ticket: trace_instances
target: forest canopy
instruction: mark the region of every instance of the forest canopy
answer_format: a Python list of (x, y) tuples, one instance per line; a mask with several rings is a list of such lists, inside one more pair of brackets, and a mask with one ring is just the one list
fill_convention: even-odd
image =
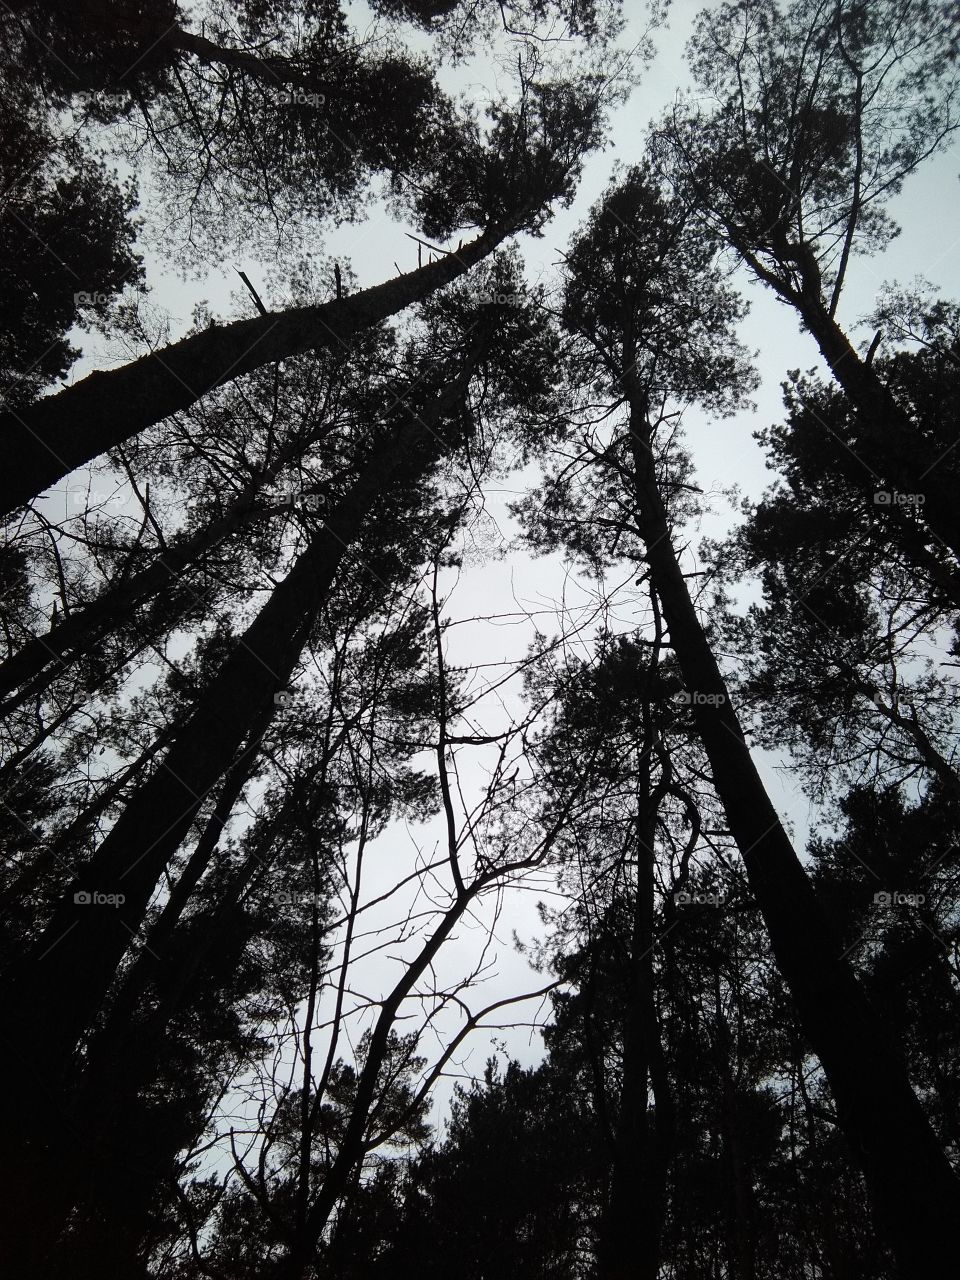
[(0, 273), (6, 305), (0, 340), (0, 854), (0, 1074), (7, 1103), (0, 1168), (0, 1256), (14, 1280), (433, 1280), (923, 1280), (954, 1273), (960, 1204), (960, 435), (960, 252), (948, 211), (956, 203), (960, 26), (945, 0), (718, 0), (698, 6), (594, 0), (163, 0), (11, 0), (0, 8)]

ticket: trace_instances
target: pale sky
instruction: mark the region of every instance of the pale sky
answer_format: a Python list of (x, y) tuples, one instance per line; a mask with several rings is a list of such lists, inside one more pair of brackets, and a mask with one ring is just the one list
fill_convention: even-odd
[[(755, 410), (718, 423), (692, 413), (686, 420), (699, 486), (707, 491), (737, 484), (746, 496), (757, 497), (773, 478), (751, 433), (782, 418), (780, 384), (789, 368), (821, 366), (813, 340), (799, 331), (796, 315), (741, 273), (740, 284), (752, 308), (741, 329), (742, 340), (755, 352), (762, 383)], [(903, 231), (881, 257), (853, 261), (839, 319), (859, 340), (865, 335), (854, 328), (857, 319), (871, 310), (882, 283), (925, 275), (948, 297), (960, 297), (960, 224), (957, 195), (960, 143), (927, 162), (889, 207)], [(630, 101), (614, 115), (609, 147), (589, 159), (574, 207), (556, 215), (540, 241), (525, 236), (520, 241), (531, 280), (553, 280), (558, 253), (608, 183), (615, 161), (630, 165), (639, 155), (644, 129), (686, 84), (682, 51), (699, 3), (674, 0), (668, 26), (655, 34), (657, 55)], [(572, 589), (562, 564), (514, 551), (505, 559), (467, 568), (446, 611), (459, 619), (523, 609), (540, 610)], [(416, 228), (393, 224), (379, 208), (365, 221), (329, 234), (318, 250), (351, 264), (361, 289), (395, 275), (394, 261), (407, 271), (416, 264), (416, 248), (402, 233)], [(177, 317), (175, 336), (188, 326), (194, 302), (205, 297), (220, 314), (230, 314), (230, 294), (245, 298), (233, 268), (245, 268), (270, 306), (280, 307), (284, 299), (270, 295), (265, 283), (270, 264), (245, 261), (218, 264), (204, 279), (185, 282), (148, 254), (153, 301)], [(505, 905), (494, 975), (484, 990), (484, 1002), (543, 984), (509, 945), (512, 928), (529, 938), (537, 925), (530, 894), (512, 895)], [(455, 628), (450, 637), (452, 662), (489, 661), (523, 656), (531, 628), (499, 622), (496, 626)], [(814, 814), (792, 779), (766, 757), (761, 764), (775, 804), (803, 844)], [(411, 855), (411, 836), (401, 827), (376, 842), (386, 884), (398, 861)], [(483, 931), (464, 928), (444, 961), (457, 971), (482, 943)], [(488, 509), (508, 536), (515, 532), (506, 509), (512, 484), (509, 480), (489, 492)], [(539, 1039), (519, 1030), (506, 1037), (511, 1051), (529, 1063), (540, 1055)], [(367, 990), (396, 975), (396, 967), (380, 956), (364, 967)], [(485, 68), (481, 62), (443, 77), (448, 90), (477, 84)], [(730, 527), (731, 511), (723, 504), (704, 520), (701, 532), (715, 537)], [(637, 12), (621, 42), (627, 49), (639, 38), (646, 16), (628, 0), (628, 12)], [(485, 1036), (476, 1036), (469, 1067), (479, 1073), (489, 1050)], [(427, 846), (441, 835), (439, 827), (413, 834)], [(73, 378), (97, 365), (86, 360), (75, 366)], [(699, 531), (690, 530), (695, 547)]]

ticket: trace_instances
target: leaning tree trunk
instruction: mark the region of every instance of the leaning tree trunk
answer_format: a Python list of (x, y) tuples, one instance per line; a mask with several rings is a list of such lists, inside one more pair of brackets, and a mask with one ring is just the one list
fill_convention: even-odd
[[(109, 1015), (93, 1039), (87, 1063), (96, 1051), (108, 1057), (129, 1033), (138, 1009), (166, 966), (170, 952), (179, 954), (176, 977), (163, 976), (164, 999), (150, 1014), (151, 1023), (164, 1029), (167, 1022), (180, 1011), (181, 997), (215, 944), (216, 926), (224, 913), (233, 910), (256, 875), (269, 869), (272, 849), (283, 810), (263, 828), (256, 827), (252, 852), (224, 892), (213, 913), (214, 927), (195, 940), (189, 951), (189, 960), (184, 960), (182, 950), (175, 945), (177, 928), (200, 880), (210, 866), (222, 834), (235, 805), (257, 764), (256, 746), (260, 735), (256, 729), (250, 736), (250, 745), (226, 775), (219, 796), (189, 859), (174, 885), (134, 962), (125, 973), (120, 987), (111, 998)], [(341, 732), (310, 770), (310, 777), (324, 769), (346, 735)]]
[(695, 725), (711, 765), (713, 780), (769, 934), (774, 956), (795, 1000), (804, 1030), (821, 1062), (835, 1098), (839, 1123), (865, 1175), (877, 1229), (889, 1239), (902, 1277), (918, 1280), (951, 1273), (956, 1263), (955, 1223), (960, 1215), (960, 1185), (910, 1085), (905, 1067), (841, 953), (841, 948), (760, 778), (719, 668), (682, 574), (656, 477), (652, 441), (643, 392), (635, 375), (625, 374), (622, 381), (629, 401), (637, 521), (673, 648), (691, 699)]
[[(171, 541), (148, 564), (129, 576), (121, 576), (87, 603), (74, 608), (45, 634), (32, 638), (0, 665), (0, 699), (19, 689), (19, 693), (0, 705), (0, 714), (8, 714), (30, 699), (41, 695), (67, 664), (88, 653), (106, 631), (113, 631), (131, 617), (142, 604), (169, 589), (171, 583), (229, 537), (254, 520), (278, 513), (278, 508), (263, 502), (262, 490), (324, 433), (325, 427), (313, 427), (279, 450), (270, 465), (248, 482), (218, 516), (197, 529)], [(167, 618), (172, 627), (176, 617)]]
[[(774, 290), (780, 299), (795, 309), (858, 417), (864, 442), (869, 443), (871, 458), (861, 459), (855, 449), (843, 449), (837, 454), (840, 467), (850, 483), (860, 488), (868, 502), (883, 482), (906, 486), (904, 491), (924, 497), (919, 509), (928, 530), (960, 561), (960, 513), (956, 501), (956, 482), (944, 468), (943, 462), (956, 463), (954, 451), (960, 437), (931, 441), (924, 438), (873, 367), (855, 349), (824, 299), (820, 270), (807, 254), (803, 263), (790, 256), (790, 268), (799, 267), (801, 284), (787, 283), (782, 275), (764, 268), (741, 236), (728, 227), (730, 242), (758, 278)], [(920, 568), (929, 572), (955, 605), (960, 603), (960, 588), (955, 570), (938, 566), (900, 513), (890, 506), (891, 518), (898, 523), (902, 547)]]
[[(883, 459), (885, 482), (906, 486), (904, 491), (923, 496), (920, 512), (929, 530), (960, 560), (960, 507), (957, 502), (956, 481), (943, 465), (956, 462), (952, 450), (958, 440), (934, 443), (923, 438), (876, 372), (861, 358), (823, 303), (799, 294), (793, 302), (836, 379), (856, 411), (862, 427), (864, 439), (871, 444), (872, 461), (863, 463), (868, 488), (880, 488), (875, 471), (876, 459)], [(947, 585), (955, 604), (958, 600), (955, 579), (950, 574), (950, 581), (938, 576), (941, 585)], [(928, 556), (917, 558), (921, 568), (928, 568)]]
[(0, 915), (6, 914), (18, 903), (27, 902), (44, 878), (53, 873), (58, 864), (62, 869), (64, 857), (74, 851), (83, 835), (119, 798), (130, 783), (171, 740), (175, 729), (175, 725), (166, 725), (153, 739), (134, 761), (130, 764), (88, 804), (84, 806), (68, 826), (47, 842), (30, 861), (24, 861), (16, 876), (0, 893)]
[[(0, 714), (8, 715), (28, 701), (41, 696), (67, 665), (89, 653), (105, 633), (123, 625), (145, 601), (161, 593), (191, 565), (256, 516), (265, 514), (256, 504), (253, 490), (237, 498), (223, 515), (200, 529), (173, 542), (137, 573), (111, 584), (89, 602), (73, 609), (46, 633), (31, 639), (0, 665), (0, 697), (20, 691), (0, 705)], [(165, 620), (175, 626), (176, 617), (168, 612)]]
[[(268, 869), (283, 810), (257, 829), (248, 857), (226, 886), (201, 928), (183, 932), (178, 924), (199, 880), (210, 865), (222, 831), (256, 761), (249, 751), (231, 770), (194, 849), (138, 955), (110, 999), (109, 1012), (89, 1043), (82, 1081), (70, 1098), (72, 1141), (53, 1161), (60, 1207), (50, 1214), (52, 1236), (80, 1208), (81, 1232), (72, 1225), (46, 1262), (54, 1278), (73, 1269), (79, 1277), (99, 1276), (109, 1260), (117, 1274), (134, 1274), (141, 1243), (149, 1237), (151, 1214), (180, 1152), (197, 1141), (201, 1133), (168, 1126), (151, 1109), (155, 1068), (174, 1020), (193, 1015), (198, 1000), (210, 986), (210, 960), (230, 953), (236, 942), (236, 910), (249, 885)], [(323, 771), (345, 735), (341, 732), (309, 770), (311, 777)], [(130, 1148), (129, 1134), (149, 1135), (149, 1161)]]
[[(346, 552), (355, 541), (370, 510), (396, 474), (425, 473), (443, 448), (443, 422), (458, 411), (483, 349), (481, 342), (466, 356), (456, 378), (418, 414), (402, 409), (409, 420), (379, 445), (353, 485), (332, 512), (217, 672), (154, 774), (134, 794), (99, 849), (68, 890), (32, 951), (6, 978), (0, 1009), (4, 1047), (0, 1069), (6, 1097), (21, 1097), (21, 1104), (4, 1129), (6, 1147), (0, 1198), (0, 1235), (6, 1256), (28, 1274), (45, 1242), (44, 1180), (50, 1150), (57, 1147), (62, 1098), (78, 1043), (92, 1026), (132, 938), (136, 937), (165, 868), (187, 833), (204, 798), (226, 772), (251, 729), (287, 683)], [(26, 1045), (30, 1056), (28, 1106), (20, 1057)]]
[(341, 348), (355, 333), (372, 327), (442, 288), (494, 251), (510, 235), (522, 228), (533, 207), (532, 200), (464, 246), (432, 263), (368, 289), (321, 305), (293, 308), (204, 330), (109, 372), (95, 372), (56, 395), (43, 398), (28, 407), (0, 414), (0, 435), (7, 463), (0, 489), (0, 516), (16, 509), (82, 465), (116, 447), (140, 431), (193, 404), (211, 390), (259, 367), (312, 350)]
[[(68, 1274), (82, 1280), (97, 1280), (104, 1274), (135, 1276), (145, 1241), (149, 1241), (157, 1204), (170, 1198), (170, 1179), (176, 1175), (180, 1153), (191, 1150), (203, 1131), (204, 1112), (177, 1116), (177, 1125), (156, 1108), (158, 1062), (170, 1059), (171, 1028), (197, 1017), (197, 1007), (227, 967), (238, 964), (249, 937), (237, 928), (237, 907), (245, 891), (266, 865), (263, 857), (252, 853), (228, 886), (213, 912), (186, 937), (180, 937), (163, 913), (113, 1001), (105, 1025), (93, 1036), (84, 1066), (84, 1078), (70, 1097), (70, 1137), (51, 1161), (49, 1187), (60, 1194), (56, 1221), (51, 1220), (51, 1240), (57, 1240), (45, 1262), (44, 1280)], [(221, 825), (218, 815), (211, 818), (196, 847), (209, 858)]]

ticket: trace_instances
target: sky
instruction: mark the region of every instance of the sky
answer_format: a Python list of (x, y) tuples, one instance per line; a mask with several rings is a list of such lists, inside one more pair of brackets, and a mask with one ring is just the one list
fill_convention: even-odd
[[(795, 314), (740, 272), (736, 279), (751, 307), (739, 334), (754, 356), (761, 381), (754, 408), (718, 422), (692, 412), (685, 421), (700, 487), (711, 493), (737, 485), (744, 496), (757, 499), (772, 478), (753, 433), (783, 417), (780, 386), (790, 368), (823, 368), (812, 338), (800, 332)], [(522, 656), (532, 635), (524, 614), (536, 612), (542, 629), (550, 631), (549, 614), (561, 598), (573, 608), (590, 608), (590, 588), (572, 578), (559, 558), (537, 559), (513, 546), (503, 557), (468, 565), (443, 610), (460, 624), (450, 631), (449, 660), (459, 663), (508, 661)], [(880, 256), (853, 261), (839, 319), (859, 342), (872, 336), (856, 322), (870, 311), (884, 282), (926, 276), (948, 297), (960, 297), (959, 143), (927, 162), (888, 207), (903, 231)], [(688, 85), (682, 53), (700, 3), (674, 0), (666, 26), (653, 33), (656, 55), (630, 100), (614, 113), (608, 148), (588, 158), (574, 206), (558, 212), (539, 241), (526, 235), (519, 240), (530, 280), (555, 281), (559, 253), (609, 182), (615, 163), (629, 164), (639, 156), (645, 127)], [(184, 281), (148, 254), (154, 302), (173, 316), (175, 334), (187, 327), (195, 303), (203, 298), (224, 315), (248, 303), (234, 271), (245, 269), (272, 307), (284, 301), (268, 292), (269, 263), (241, 260), (219, 264), (202, 277)], [(361, 223), (331, 231), (318, 249), (352, 267), (358, 289), (377, 283), (416, 265), (416, 248), (404, 233), (416, 228), (395, 223), (380, 205)], [(508, 894), (497, 931), (494, 970), (482, 993), (484, 1002), (543, 984), (511, 946), (513, 930), (529, 939), (538, 929), (533, 893)], [(775, 804), (801, 847), (817, 815), (782, 761), (764, 753), (759, 763)], [(442, 834), (437, 824), (413, 830), (395, 826), (372, 846), (373, 887), (388, 883), (398, 860), (412, 858), (415, 845), (428, 850)], [(516, 476), (490, 486), (486, 508), (509, 545), (517, 530), (506, 507), (522, 486)], [(453, 973), (482, 951), (486, 928), (479, 922), (461, 927), (445, 961)], [(481, 57), (466, 67), (443, 71), (442, 82), (449, 91), (478, 90), (493, 72)], [(687, 531), (694, 548), (702, 535), (718, 537), (730, 530), (737, 515), (719, 498), (697, 527)], [(526, 1028), (499, 1035), (523, 1062), (539, 1057), (539, 1038)], [(363, 985), (371, 991), (397, 974), (394, 961), (377, 955), (364, 968)], [(646, 25), (645, 10), (628, 0), (631, 20), (621, 42), (626, 50), (640, 38)], [(489, 1051), (489, 1038), (475, 1036), (465, 1070), (479, 1072)], [(471, 764), (464, 753), (461, 762), (468, 785), (482, 780), (482, 758)], [(471, 617), (502, 614), (495, 623), (470, 624)], [(450, 1086), (438, 1091), (435, 1115), (444, 1108)], [(96, 365), (96, 356), (77, 365), (74, 377)]]
[[(700, 485), (707, 492), (737, 486), (746, 497), (757, 498), (773, 479), (753, 433), (782, 418), (781, 384), (790, 368), (825, 369), (812, 338), (800, 331), (795, 314), (741, 271), (736, 279), (751, 307), (739, 334), (755, 355), (761, 382), (754, 409), (717, 422), (693, 412), (685, 420)], [(888, 208), (904, 230), (880, 256), (853, 262), (839, 317), (855, 339), (868, 342), (873, 333), (856, 323), (873, 308), (883, 283), (925, 275), (947, 296), (960, 297), (960, 223), (957, 194), (960, 153), (955, 145), (925, 164)], [(530, 280), (554, 280), (559, 254), (609, 182), (615, 163), (630, 164), (640, 151), (644, 129), (687, 86), (682, 53), (694, 17), (702, 5), (680, 2), (671, 8), (669, 25), (655, 34), (657, 54), (630, 101), (614, 114), (609, 147), (588, 159), (574, 206), (555, 215), (540, 241), (526, 235), (520, 242)], [(453, 618), (468, 619), (474, 615), (551, 609), (557, 600), (589, 608), (589, 591), (579, 590), (558, 559), (535, 559), (515, 547), (503, 559), (467, 569), (445, 609)], [(483, 988), (488, 1000), (541, 985), (510, 941), (514, 930), (527, 941), (540, 933), (534, 893), (508, 893), (497, 928), (496, 971)], [(340, 230), (326, 248), (351, 259), (361, 286), (390, 276), (395, 262), (412, 265), (412, 244), (391, 224)], [(783, 758), (759, 752), (760, 768), (773, 800), (800, 849), (819, 816)], [(515, 619), (484, 626), (464, 626), (450, 641), (451, 658), (465, 662), (522, 655), (531, 629)], [(487, 508), (508, 540), (515, 529), (506, 505), (522, 488), (517, 476), (487, 490)], [(701, 535), (722, 536), (739, 516), (720, 499), (690, 534), (694, 547)], [(510, 1053), (529, 1065), (539, 1059), (539, 1038), (524, 1027), (497, 1036)], [(462, 1060), (465, 1072), (480, 1073), (491, 1041), (477, 1032)], [(450, 969), (464, 963), (486, 934), (462, 929)], [(638, 14), (622, 40), (627, 48), (642, 35), (643, 16)], [(448, 1087), (438, 1090), (434, 1116), (442, 1114)], [(396, 831), (383, 839), (385, 845), (400, 838)], [(473, 82), (473, 69), (462, 78)]]

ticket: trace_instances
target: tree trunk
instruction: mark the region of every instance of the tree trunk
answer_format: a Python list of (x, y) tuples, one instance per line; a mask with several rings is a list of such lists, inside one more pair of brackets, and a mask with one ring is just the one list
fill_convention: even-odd
[(87, 828), (111, 806), (130, 782), (171, 740), (176, 726), (167, 724), (137, 758), (129, 765), (56, 836), (49, 840), (30, 862), (23, 865), (18, 875), (0, 895), (0, 913), (7, 913), (16, 903), (27, 901), (28, 897), (64, 854), (68, 854)]
[(717, 1065), (721, 1083), (721, 1105), (720, 1126), (723, 1140), (725, 1161), (729, 1170), (729, 1182), (726, 1188), (729, 1225), (727, 1242), (730, 1262), (730, 1273), (740, 1280), (756, 1280), (754, 1217), (751, 1190), (745, 1165), (738, 1101), (738, 1090), (731, 1063), (732, 1045), (724, 1010), (719, 964), (714, 974), (714, 1000), (717, 1035)]
[[(227, 820), (256, 764), (255, 746), (263, 729), (259, 728), (250, 736), (251, 746), (229, 771), (209, 819), (134, 963), (129, 967), (111, 1004), (107, 1019), (92, 1041), (87, 1064), (98, 1052), (104, 1059), (114, 1054), (134, 1022), (137, 1012), (172, 951), (178, 955), (176, 978), (164, 977), (164, 998), (151, 1015), (151, 1025), (164, 1031), (169, 1020), (181, 1011), (182, 997), (217, 942), (217, 923), (237, 905), (252, 880), (269, 867), (272, 843), (279, 825), (279, 817), (258, 833), (253, 851), (232, 880), (212, 914), (212, 926), (196, 939), (187, 953), (173, 943), (179, 922), (199, 881), (209, 867)], [(326, 767), (343, 737), (339, 734), (337, 742), (328, 746), (320, 762), (311, 769), (310, 777)], [(86, 1076), (94, 1074), (87, 1065)]]
[(0, 705), (0, 714), (9, 714), (31, 698), (42, 694), (67, 663), (88, 652), (105, 632), (120, 625), (130, 617), (137, 605), (158, 594), (187, 567), (258, 513), (252, 489), (243, 495), (219, 518), (193, 534), (176, 540), (143, 569), (129, 578), (115, 582), (86, 604), (71, 610), (60, 623), (44, 635), (32, 639), (0, 665), (0, 698), (20, 688), (20, 693)]
[[(106, 1273), (133, 1277), (145, 1242), (150, 1239), (152, 1215), (182, 1152), (190, 1150), (203, 1129), (189, 1114), (177, 1125), (155, 1112), (157, 1064), (163, 1057), (172, 1022), (189, 1014), (210, 982), (210, 957), (217, 957), (221, 973), (225, 956), (236, 964), (247, 940), (237, 936), (235, 909), (247, 886), (264, 867), (263, 857), (251, 856), (237, 873), (211, 917), (180, 946), (169, 918), (157, 922), (165, 929), (154, 929), (111, 1006), (109, 1017), (88, 1048), (84, 1079), (71, 1098), (70, 1141), (51, 1155), (47, 1185), (60, 1178), (59, 1217), (52, 1225), (51, 1238), (69, 1224), (46, 1261), (50, 1280), (69, 1274), (81, 1280), (97, 1280)], [(163, 959), (163, 982), (156, 1008), (147, 1009), (143, 1002)], [(212, 818), (198, 844), (212, 839), (217, 819)]]
[[(347, 549), (355, 542), (368, 512), (399, 469), (425, 471), (440, 453), (442, 422), (460, 406), (483, 347), (478, 345), (466, 356), (457, 377), (419, 415), (404, 409), (410, 420), (381, 445), (220, 668), (154, 774), (136, 792), (91, 861), (69, 889), (33, 950), (6, 979), (0, 1014), (4, 1044), (0, 1072), (7, 1097), (24, 1097), (19, 1054), (29, 1045), (32, 1107), (23, 1102), (5, 1129), (4, 1186), (0, 1190), (1, 1227), (8, 1258), (16, 1258), (27, 1275), (44, 1238), (23, 1228), (32, 1219), (45, 1221), (44, 1175), (49, 1149), (56, 1149), (58, 1124), (66, 1120), (61, 1103), (77, 1043), (93, 1023), (131, 940), (139, 931), (156, 885), (191, 825), (204, 798), (229, 767), (245, 737), (286, 684)], [(120, 904), (90, 902), (93, 894), (124, 895)]]
[(902, 1277), (917, 1280), (952, 1272), (957, 1262), (954, 1223), (960, 1216), (960, 1186), (909, 1083), (904, 1063), (891, 1045), (847, 963), (757, 771), (722, 676), (690, 596), (673, 547), (668, 520), (656, 480), (651, 436), (641, 387), (629, 373), (622, 380), (630, 405), (638, 525), (646, 545), (648, 562), (683, 678), (690, 694), (696, 727), (711, 765), (714, 786), (743, 859), (749, 883), (764, 918), (776, 960), (797, 1005), (803, 1027), (824, 1068), (836, 1102), (839, 1123), (865, 1175), (872, 1201), (877, 1229), (890, 1240)]
[[(633, 996), (624, 1013), (623, 1070), (618, 1122), (615, 1132), (610, 1194), (600, 1232), (598, 1267), (599, 1280), (656, 1280), (660, 1267), (661, 1242), (666, 1206), (666, 1180), (673, 1149), (672, 1100), (663, 1060), (655, 998), (653, 962), (656, 803), (649, 786), (649, 749), (642, 749), (641, 760), (642, 814), (638, 820), (637, 879), (630, 961)], [(654, 1094), (655, 1114), (651, 1124), (648, 1096), (648, 1080)]]
[(0, 414), (0, 434), (6, 454), (5, 480), (0, 485), (0, 515), (11, 512), (75, 470), (148, 427), (193, 404), (211, 390), (259, 367), (312, 350), (343, 347), (352, 335), (376, 325), (445, 286), (492, 252), (503, 240), (522, 227), (532, 208), (532, 201), (508, 219), (489, 228), (460, 249), (422, 267), (355, 294), (320, 305), (299, 307), (209, 328), (109, 372), (94, 372), (66, 390), (18, 410)]
[[(867, 366), (822, 302), (810, 300), (797, 294), (793, 301), (831, 370), (859, 416), (866, 438), (873, 445), (874, 457), (884, 459), (883, 483), (903, 484), (905, 492), (924, 496), (920, 512), (929, 530), (960, 560), (960, 511), (956, 496), (956, 481), (942, 470), (943, 461), (955, 461), (950, 451), (957, 441), (936, 444), (923, 438), (873, 368)], [(881, 481), (871, 464), (864, 462), (861, 475), (868, 487), (881, 488)], [(956, 601), (955, 586), (951, 596)]]

